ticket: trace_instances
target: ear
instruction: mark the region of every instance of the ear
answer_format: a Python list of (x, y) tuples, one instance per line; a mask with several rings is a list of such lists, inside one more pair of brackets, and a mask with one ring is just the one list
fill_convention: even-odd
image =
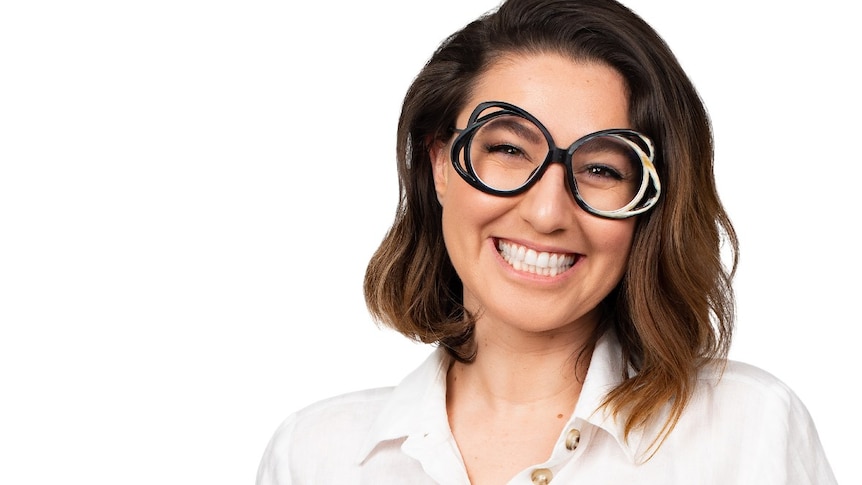
[(432, 166), (432, 172), (438, 201), (442, 206), (448, 185), (449, 163), (449, 158), (446, 149), (448, 145), (441, 141), (436, 141), (431, 144), (429, 148), (429, 156)]

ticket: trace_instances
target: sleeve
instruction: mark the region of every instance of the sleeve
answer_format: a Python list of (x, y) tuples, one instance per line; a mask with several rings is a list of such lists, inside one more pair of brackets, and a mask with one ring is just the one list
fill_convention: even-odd
[(725, 463), (737, 469), (737, 480), (730, 482), (757, 485), (836, 485), (836, 481), (822, 445), (814, 422), (804, 403), (788, 385), (773, 375), (756, 367), (736, 362), (729, 362), (718, 388), (714, 409), (723, 417), (717, 422), (727, 434), (722, 434), (721, 446), (731, 458)]
[(296, 414), (290, 416), (278, 427), (265, 450), (258, 469), (256, 481), (256, 485), (289, 485), (293, 483), (291, 474), (289, 457), (293, 431), (295, 427)]
[(785, 442), (787, 475), (787, 485), (837, 485), (835, 477), (827, 459), (814, 423), (807, 409), (799, 398), (792, 391), (787, 423), (787, 437)]

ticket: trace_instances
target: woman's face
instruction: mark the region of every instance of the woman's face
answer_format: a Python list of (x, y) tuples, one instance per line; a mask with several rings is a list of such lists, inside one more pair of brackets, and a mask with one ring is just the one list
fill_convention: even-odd
[[(455, 172), (450, 159), (451, 140), (431, 149), (436, 191), (443, 210), (442, 223), (446, 247), (452, 262), (463, 283), (465, 308), (479, 317), (477, 331), (488, 325), (503, 325), (529, 332), (542, 332), (575, 328), (590, 329), (597, 321), (599, 304), (617, 284), (623, 275), (632, 242), (635, 219), (609, 220), (590, 215), (577, 205), (567, 185), (565, 169), (561, 164), (552, 164), (537, 183), (524, 193), (511, 197), (489, 195), (470, 186)], [(613, 69), (602, 64), (576, 62), (554, 54), (507, 56), (491, 66), (479, 79), (470, 99), (458, 117), (456, 127), (464, 128), (474, 107), (483, 101), (505, 101), (525, 109), (543, 123), (559, 147), (567, 147), (580, 137), (602, 129), (630, 127), (627, 96), (623, 78)], [(547, 255), (551, 268), (542, 275), (506, 260), (523, 248), (521, 259), (533, 250), (540, 261)]]

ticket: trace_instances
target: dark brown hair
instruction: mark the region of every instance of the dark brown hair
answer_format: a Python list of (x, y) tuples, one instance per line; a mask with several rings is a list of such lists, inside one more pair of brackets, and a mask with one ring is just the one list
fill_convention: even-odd
[[(434, 188), (429, 150), (432, 144), (448, 138), (478, 76), (503, 55), (557, 53), (578, 61), (603, 63), (616, 69), (627, 82), (632, 127), (652, 137), (657, 147), (656, 166), (663, 186), (663, 198), (651, 212), (639, 216), (626, 272), (621, 282), (603, 302), (603, 323), (598, 332), (614, 329), (621, 344), (625, 366), (638, 371), (609, 393), (605, 403), (615, 413), (626, 412), (626, 433), (644, 425), (669, 403), (671, 412), (654, 443), (659, 444), (679, 419), (692, 392), (697, 371), (710, 359), (726, 359), (733, 326), (734, 307), (731, 283), (738, 247), (735, 232), (718, 198), (713, 177), (713, 144), (709, 119), (698, 94), (667, 45), (651, 27), (629, 9), (611, 0), (509, 0), (445, 40), (418, 74), (405, 96), (398, 128), (397, 154), (400, 198), (394, 223), (369, 263), (364, 284), (366, 302), (374, 318), (415, 340), (443, 345), (456, 359), (469, 361), (475, 353), (472, 337), (474, 318), (462, 307), (462, 285), (447, 255), (442, 236), (441, 211)], [(726, 240), (732, 260), (729, 270), (721, 262), (721, 240)]]

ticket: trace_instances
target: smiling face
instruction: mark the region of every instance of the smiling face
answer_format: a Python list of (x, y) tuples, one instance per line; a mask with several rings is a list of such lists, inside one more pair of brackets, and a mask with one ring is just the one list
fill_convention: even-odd
[[(431, 150), (436, 192), (443, 209), (442, 224), (447, 251), (464, 287), (464, 306), (478, 317), (476, 334), (481, 336), (486, 328), (507, 328), (525, 332), (549, 332), (576, 328), (591, 331), (599, 318), (597, 306), (619, 282), (625, 270), (634, 232), (635, 219), (611, 220), (590, 215), (577, 205), (567, 185), (565, 169), (561, 164), (552, 164), (540, 180), (525, 193), (510, 198), (490, 195), (473, 188), (459, 176), (451, 164), (450, 141)], [(479, 77), (470, 98), (458, 116), (456, 127), (463, 129), (473, 108), (483, 101), (505, 101), (525, 109), (543, 123), (558, 146), (567, 146), (586, 134), (605, 129), (630, 127), (627, 93), (623, 78), (613, 69), (603, 64), (576, 62), (556, 54), (509, 55), (495, 63)]]

